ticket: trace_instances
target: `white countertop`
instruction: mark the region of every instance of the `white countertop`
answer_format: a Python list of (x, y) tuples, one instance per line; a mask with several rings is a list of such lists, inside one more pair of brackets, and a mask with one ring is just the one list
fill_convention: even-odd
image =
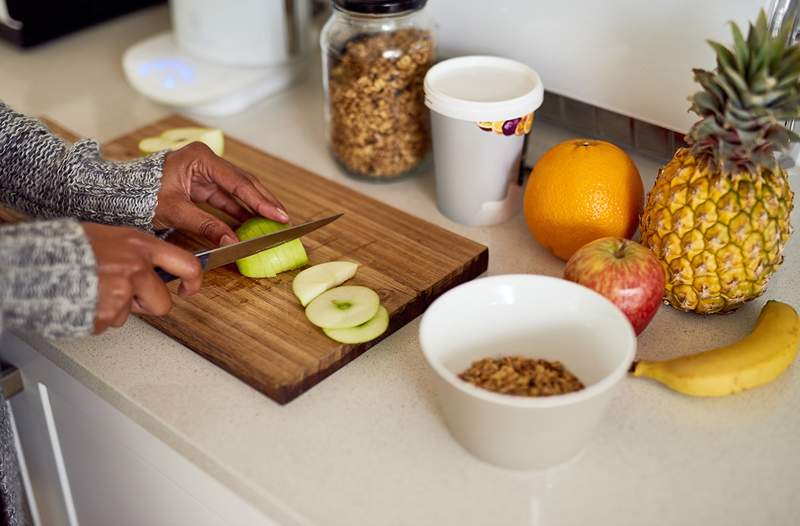
[[(770, 386), (722, 399), (695, 399), (676, 394), (652, 382), (626, 378), (591, 446), (575, 462), (544, 474), (514, 473), (488, 466), (472, 458), (451, 439), (435, 405), (429, 373), (419, 350), (417, 319), (285, 407), (280, 406), (136, 318), (121, 329), (94, 338), (58, 343), (43, 353), (84, 384), (264, 512), (290, 524), (369, 525), (541, 525), (707, 524), (712, 525), (797, 524), (800, 507), (800, 368), (797, 364)], [(118, 20), (24, 53), (0, 42), (0, 98), (20, 111), (53, 118), (82, 135), (105, 141), (170, 113), (133, 92), (123, 78), (119, 58), (126, 47), (169, 26), (166, 8), (156, 8)], [(561, 274), (563, 265), (533, 242), (520, 215), (504, 225), (487, 228), (463, 227), (444, 218), (435, 209), (432, 174), (399, 183), (377, 185), (349, 180), (340, 173), (324, 149), (319, 71), (312, 64), (307, 81), (234, 117), (204, 120), (264, 150), (489, 246), (489, 274), (522, 273)], [(662, 358), (697, 351), (735, 340), (749, 330), (765, 298), (776, 298), (800, 307), (800, 241), (794, 239), (786, 253), (786, 263), (773, 279), (765, 297), (730, 315), (701, 318), (664, 307), (640, 339), (639, 357)], [(571, 134), (538, 122), (532, 136), (534, 157)], [(659, 166), (651, 160), (634, 157), (648, 189)], [(792, 220), (800, 225), (797, 207)]]

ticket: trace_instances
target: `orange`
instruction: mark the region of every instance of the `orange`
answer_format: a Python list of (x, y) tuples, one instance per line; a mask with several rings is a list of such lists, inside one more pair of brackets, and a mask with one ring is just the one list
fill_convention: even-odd
[(536, 240), (558, 257), (566, 261), (578, 248), (598, 238), (610, 236), (630, 238), (636, 230), (643, 203), (643, 184), (635, 164), (623, 150), (608, 142), (586, 139), (576, 139), (560, 143), (543, 154), (534, 166), (524, 194), (524, 214), (529, 228)]

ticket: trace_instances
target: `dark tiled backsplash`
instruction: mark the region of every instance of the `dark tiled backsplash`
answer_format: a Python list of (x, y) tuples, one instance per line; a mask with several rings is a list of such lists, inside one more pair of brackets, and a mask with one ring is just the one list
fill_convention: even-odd
[(537, 111), (537, 117), (581, 134), (589, 138), (606, 140), (627, 149), (631, 149), (662, 161), (670, 159), (677, 148), (685, 145), (683, 134), (579, 101), (550, 92), (545, 92), (543, 104)]

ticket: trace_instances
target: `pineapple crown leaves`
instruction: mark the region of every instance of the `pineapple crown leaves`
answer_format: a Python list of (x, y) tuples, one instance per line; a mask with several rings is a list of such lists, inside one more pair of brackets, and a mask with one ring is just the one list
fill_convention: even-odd
[(716, 54), (716, 70), (693, 69), (694, 77), (703, 89), (690, 97), (691, 109), (702, 118), (688, 132), (686, 139), (695, 156), (710, 159), (724, 172), (754, 171), (760, 166), (776, 166), (774, 152), (787, 150), (791, 141), (800, 141), (800, 136), (785, 127), (783, 121), (800, 118), (800, 45), (791, 45), (788, 40), (794, 24), (794, 18), (785, 21), (776, 36), (770, 34), (765, 12), (762, 8), (755, 23), (750, 23), (746, 39), (736, 24), (732, 22), (733, 45), (728, 47), (713, 41), (708, 42)]

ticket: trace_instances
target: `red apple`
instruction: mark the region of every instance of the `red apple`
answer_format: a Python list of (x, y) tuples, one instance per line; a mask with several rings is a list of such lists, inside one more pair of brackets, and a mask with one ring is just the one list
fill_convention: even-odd
[(609, 299), (626, 315), (632, 324), (637, 335), (641, 333), (654, 316), (662, 302), (665, 286), (665, 273), (660, 263), (652, 252), (642, 245), (628, 239), (613, 237), (605, 237), (586, 244), (573, 254), (566, 264), (564, 278), (592, 289)]

